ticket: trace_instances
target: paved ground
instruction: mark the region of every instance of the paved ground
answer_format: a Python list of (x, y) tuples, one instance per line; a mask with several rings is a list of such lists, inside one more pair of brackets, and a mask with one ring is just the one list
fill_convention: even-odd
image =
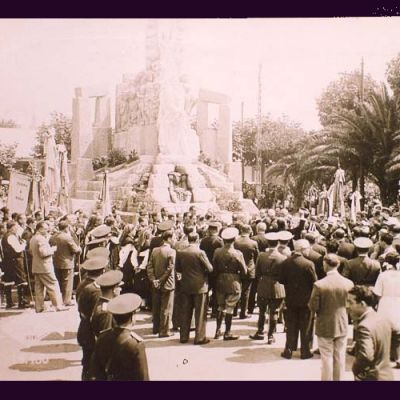
[[(277, 343), (269, 345), (262, 341), (252, 341), (247, 336), (256, 331), (257, 314), (246, 320), (233, 319), (233, 331), (241, 336), (237, 341), (225, 342), (221, 340), (212, 340), (208, 345), (194, 346), (191, 341), (187, 344), (179, 344), (179, 333), (172, 338), (160, 339), (151, 333), (151, 314), (141, 313), (137, 314), (136, 332), (145, 339), (149, 364), (150, 376), (151, 380), (320, 380), (320, 356), (307, 360), (300, 360), (297, 351), (291, 361), (280, 357), (285, 339), (285, 333), (276, 334)], [(80, 361), (81, 352), (76, 340), (76, 334), (78, 323), (78, 315), (75, 307), (65, 312), (48, 312), (37, 315), (33, 309), (21, 311), (0, 309), (0, 380), (79, 380), (81, 371)], [(351, 368), (352, 358), (347, 355), (346, 380), (352, 380)], [(206, 328), (211, 339), (215, 331), (215, 320), (210, 320)], [(395, 370), (396, 379), (400, 381), (400, 370)], [(278, 332), (282, 332), (282, 326), (278, 325)]]

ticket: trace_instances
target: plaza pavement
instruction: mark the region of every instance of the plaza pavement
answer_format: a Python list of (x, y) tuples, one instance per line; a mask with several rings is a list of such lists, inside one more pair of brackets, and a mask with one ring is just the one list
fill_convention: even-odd
[[(295, 352), (291, 361), (279, 357), (285, 341), (282, 325), (278, 325), (278, 332), (275, 336), (277, 340), (274, 345), (267, 345), (265, 341), (253, 341), (247, 337), (256, 331), (257, 314), (246, 320), (233, 319), (233, 332), (240, 335), (240, 340), (234, 341), (212, 340), (215, 329), (215, 320), (209, 321), (207, 327), (208, 336), (211, 340), (209, 344), (201, 346), (193, 346), (193, 331), (191, 341), (186, 344), (179, 344), (179, 333), (170, 338), (158, 339), (151, 331), (151, 317), (149, 313), (139, 312), (136, 317), (136, 332), (145, 339), (151, 380), (320, 380), (320, 357), (315, 355), (313, 359), (303, 360), (299, 359), (299, 352)], [(81, 368), (80, 362), (81, 352), (76, 340), (76, 333), (79, 321), (76, 307), (71, 307), (68, 311), (60, 312), (53, 311), (37, 314), (32, 309), (22, 310), (14, 309), (10, 310), (0, 309), (0, 380), (38, 380), (80, 380)], [(352, 357), (347, 356), (345, 380), (354, 380), (351, 371)], [(400, 370), (394, 370), (396, 380), (400, 380)]]

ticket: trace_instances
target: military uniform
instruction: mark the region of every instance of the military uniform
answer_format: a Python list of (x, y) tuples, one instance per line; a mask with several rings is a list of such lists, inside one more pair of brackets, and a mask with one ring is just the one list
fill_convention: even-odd
[[(148, 364), (143, 339), (128, 327), (124, 326), (117, 326), (102, 333), (98, 340), (91, 360), (90, 369), (90, 376), (92, 380), (131, 381), (149, 381)], [(114, 315), (124, 315), (133, 313), (141, 305), (141, 298), (134, 294), (124, 294), (111, 300), (108, 306), (109, 311)]]
[[(95, 336), (91, 328), (90, 319), (93, 313), (94, 308), (101, 294), (100, 286), (95, 283), (95, 278), (88, 275), (78, 288), (77, 293), (77, 300), (80, 319), (80, 323), (78, 328), (77, 337), (78, 344), (82, 347), (83, 356), (82, 359), (82, 380), (89, 380), (89, 367), (90, 359), (94, 349), (95, 343)], [(95, 257), (86, 261), (81, 266), (88, 271), (98, 271), (103, 270), (108, 263), (108, 259)]]

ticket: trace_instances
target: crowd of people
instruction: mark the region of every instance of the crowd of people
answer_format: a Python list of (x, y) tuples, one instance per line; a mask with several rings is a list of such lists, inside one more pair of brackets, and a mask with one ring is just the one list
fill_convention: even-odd
[[(215, 319), (216, 328), (213, 340), (233, 341), (239, 338), (232, 329), (234, 318), (246, 319), (258, 309), (257, 331), (248, 340), (266, 340), (266, 344), (274, 344), (278, 321), (283, 323), (287, 341), (280, 356), (290, 360), (298, 349), (302, 359), (312, 358), (317, 351), (321, 357), (321, 380), (342, 380), (344, 373), (346, 350), (354, 356), (353, 372), (356, 380), (393, 380), (393, 367), (400, 368), (400, 221), (390, 210), (379, 207), (358, 213), (356, 221), (334, 216), (314, 215), (306, 208), (290, 213), (287, 208), (261, 209), (255, 216), (233, 215), (230, 223), (218, 219), (211, 211), (201, 216), (193, 205), (186, 213), (172, 213), (165, 209), (155, 213), (139, 212), (134, 223), (124, 223), (117, 210), (104, 218), (98, 213), (88, 216), (81, 210), (59, 217), (50, 213), (46, 218), (39, 210), (31, 216), (13, 213), (2, 207), (0, 214), (1, 278), (7, 308), (27, 308), (32, 297), (37, 314), (46, 311), (45, 298), (49, 297), (55, 310), (62, 311), (77, 303), (80, 319), (77, 339), (82, 349), (82, 380), (149, 380), (144, 341), (133, 330), (134, 313), (141, 309), (152, 313), (152, 332), (162, 338), (172, 336), (179, 332), (180, 343), (187, 343), (194, 329), (194, 345), (205, 345), (211, 341), (206, 335), (207, 320)], [(348, 324), (353, 323), (353, 344), (347, 348)], [(18, 305), (14, 304), (13, 292), (18, 297)]]

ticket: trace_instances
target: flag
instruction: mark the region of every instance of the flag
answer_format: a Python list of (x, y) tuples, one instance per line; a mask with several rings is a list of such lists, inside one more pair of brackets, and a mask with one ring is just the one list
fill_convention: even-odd
[(106, 171), (105, 170), (104, 175), (102, 189), (101, 191), (100, 198), (102, 205), (101, 209), (102, 209), (103, 218), (104, 218), (112, 213), (110, 196), (109, 189), (109, 185), (108, 172)]
[(54, 133), (50, 132), (45, 139), (45, 161), (44, 184), (44, 189), (45, 199), (44, 210), (45, 216), (49, 212), (51, 203), (56, 201), (61, 187), (59, 166), (58, 155), (57, 149), (54, 137)]
[(68, 199), (69, 195), (68, 191), (69, 187), (68, 161), (67, 149), (64, 144), (58, 144), (57, 147), (59, 159), (60, 183), (60, 189), (58, 197), (58, 208), (65, 214), (69, 212), (69, 203)]

